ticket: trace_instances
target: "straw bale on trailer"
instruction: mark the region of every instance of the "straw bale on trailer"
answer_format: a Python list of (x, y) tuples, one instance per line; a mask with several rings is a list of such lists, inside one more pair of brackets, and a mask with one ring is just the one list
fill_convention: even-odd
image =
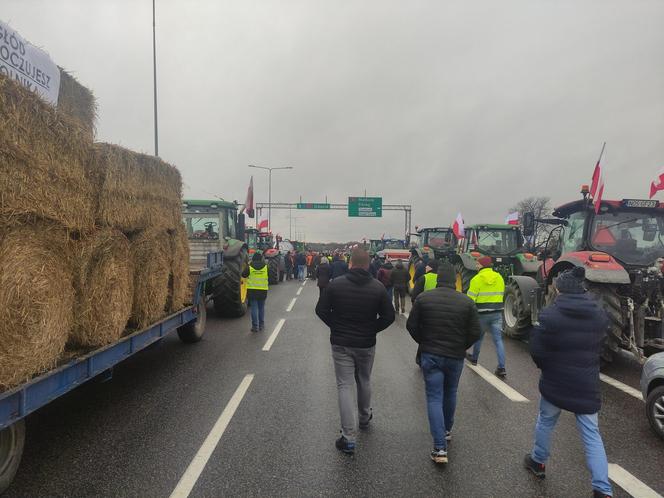
[(134, 269), (134, 291), (132, 312), (129, 324), (139, 330), (165, 316), (167, 310), (171, 269), (171, 241), (167, 231), (155, 228), (151, 228), (134, 235), (131, 239), (131, 252)]
[(93, 187), (86, 174), (86, 166), (89, 156), (91, 142), (85, 131), (78, 123), (59, 112), (35, 94), (8, 78), (0, 75), (0, 224), (8, 224), (35, 217), (56, 221), (68, 228), (76, 230), (91, 228), (94, 223), (94, 202)]
[(97, 186), (99, 196), (96, 216), (98, 225), (115, 227), (125, 232), (134, 232), (152, 227), (174, 230), (181, 222), (181, 178), (177, 169), (156, 157), (134, 152), (119, 146), (103, 143), (96, 143), (93, 148), (93, 155), (90, 164), (90, 174)]
[(181, 309), (192, 301), (192, 295), (190, 292), (189, 257), (189, 247), (187, 231), (184, 225), (181, 222), (176, 229), (170, 232), (171, 252), (171, 268), (170, 293), (168, 307), (168, 312), (175, 312)]
[(1, 230), (0, 236), (0, 391), (24, 382), (33, 376), (54, 367), (65, 346), (73, 320), (74, 291), (71, 264), (69, 256), (69, 235), (65, 230), (43, 223), (19, 226)]
[(133, 265), (131, 261), (130, 244), (128, 239), (119, 231), (109, 228), (103, 228), (76, 242), (75, 257), (75, 287), (76, 291), (75, 322), (68, 342), (75, 347), (100, 347), (114, 342), (121, 338), (129, 320), (133, 303)]
[(57, 109), (58, 107), (59, 112), (64, 113), (78, 121), (85, 131), (91, 141), (94, 137), (95, 131), (96, 109), (96, 101), (91, 91), (80, 83), (70, 74), (60, 67), (60, 84)]

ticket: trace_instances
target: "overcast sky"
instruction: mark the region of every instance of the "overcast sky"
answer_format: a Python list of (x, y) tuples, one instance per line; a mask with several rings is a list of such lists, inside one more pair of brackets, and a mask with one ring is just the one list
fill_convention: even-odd
[[(295, 170), (273, 173), (273, 201), (346, 202), (348, 195), (381, 195), (385, 204), (413, 204), (413, 225), (449, 225), (460, 210), (467, 222), (502, 222), (511, 205), (529, 195), (549, 195), (555, 204), (576, 198), (580, 184), (589, 182), (602, 142), (606, 141), (605, 198), (647, 197), (649, 182), (664, 162), (664, 0), (608, 0), (486, 0), (434, 1), (286, 0), (157, 0), (157, 26), (160, 156), (181, 169), (187, 197), (244, 200), (251, 170), (246, 165), (293, 166)], [(29, 40), (47, 50), (55, 62), (69, 70), (96, 94), (99, 106), (98, 139), (153, 153), (151, 0), (2, 0), (1, 17)], [(386, 212), (383, 219), (348, 219), (343, 212), (299, 212), (292, 213), (307, 240), (344, 240), (404, 235), (403, 214)], [(257, 201), (267, 201), (267, 172), (254, 171)], [(289, 212), (273, 211), (273, 229), (288, 236)]]

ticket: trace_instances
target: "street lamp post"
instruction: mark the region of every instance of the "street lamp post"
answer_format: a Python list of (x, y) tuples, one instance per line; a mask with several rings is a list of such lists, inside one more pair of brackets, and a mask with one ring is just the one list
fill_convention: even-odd
[(248, 167), (267, 170), (269, 173), (269, 188), (268, 211), (268, 229), (270, 232), (272, 227), (271, 222), (271, 179), (273, 170), (289, 170), (294, 168), (290, 166), (282, 167), (268, 167), (252, 165), (248, 165)]

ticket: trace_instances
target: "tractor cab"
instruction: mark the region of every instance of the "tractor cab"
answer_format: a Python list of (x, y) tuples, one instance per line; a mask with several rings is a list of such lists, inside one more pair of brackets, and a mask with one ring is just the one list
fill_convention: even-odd
[(418, 231), (418, 249), (423, 253), (433, 253), (435, 259), (442, 260), (447, 259), (455, 253), (458, 241), (452, 229), (439, 227), (437, 228), (423, 228)]
[(254, 228), (249, 228), (245, 230), (245, 238), (250, 254), (252, 254), (257, 250), (265, 252), (271, 249), (274, 249), (275, 245), (273, 234), (269, 232), (262, 232)]
[(495, 258), (511, 256), (521, 251), (523, 247), (523, 239), (519, 227), (515, 225), (488, 225), (476, 225), (465, 228), (466, 236), (462, 244), (462, 252), (475, 252)]

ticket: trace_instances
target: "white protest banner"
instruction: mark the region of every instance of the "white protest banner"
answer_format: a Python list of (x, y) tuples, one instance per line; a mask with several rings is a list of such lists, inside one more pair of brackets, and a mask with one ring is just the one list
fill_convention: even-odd
[(47, 53), (31, 44), (23, 38), (13, 29), (0, 20), (0, 74), (15, 80), (22, 85), (35, 92), (54, 105), (57, 105), (60, 85), (60, 71), (56, 64), (52, 61)]

